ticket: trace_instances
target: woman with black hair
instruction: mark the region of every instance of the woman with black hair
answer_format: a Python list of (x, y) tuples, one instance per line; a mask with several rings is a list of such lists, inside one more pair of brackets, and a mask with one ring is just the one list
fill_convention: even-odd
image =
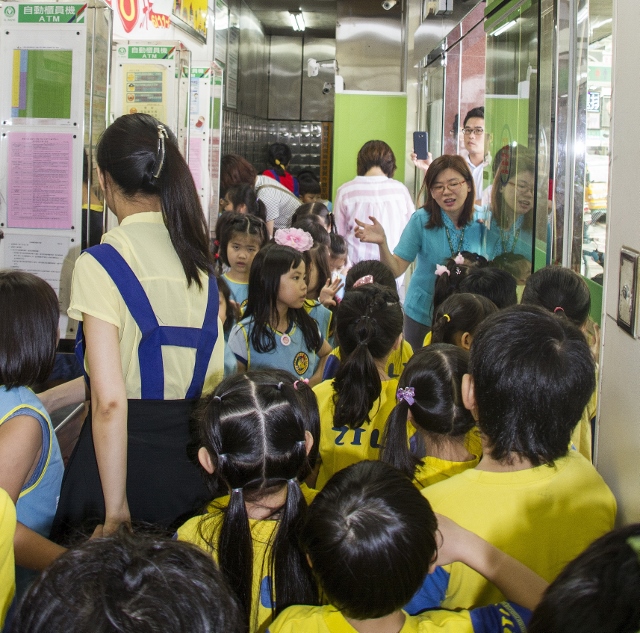
[(194, 512), (208, 496), (198, 471), (187, 455), (189, 420), (193, 402), (216, 386), (223, 374), (223, 337), (219, 335), (218, 293), (209, 246), (207, 226), (188, 165), (180, 153), (174, 134), (150, 115), (136, 114), (119, 117), (103, 134), (97, 148), (98, 175), (109, 208), (115, 213), (120, 225), (106, 234), (101, 245), (82, 253), (74, 269), (69, 315), (82, 322), (78, 349), (85, 358), (91, 396), (91, 408), (65, 473), (53, 533), (58, 540), (68, 537), (71, 529), (103, 523), (105, 535), (114, 532), (120, 524), (142, 521), (168, 527), (186, 513)]

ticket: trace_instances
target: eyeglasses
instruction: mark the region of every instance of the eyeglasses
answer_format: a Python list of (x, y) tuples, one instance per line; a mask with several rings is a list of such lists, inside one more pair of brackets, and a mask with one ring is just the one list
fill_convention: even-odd
[(507, 185), (515, 186), (518, 193), (529, 193), (533, 191), (533, 184), (524, 182), (518, 182), (508, 181)]
[(451, 191), (455, 192), (467, 181), (463, 180), (458, 181), (450, 181), (445, 184), (436, 184), (430, 188), (432, 195), (439, 195), (443, 193), (445, 189), (445, 187)]
[(470, 136), (471, 134), (475, 134), (476, 136), (480, 136), (484, 134), (484, 129), (479, 127), (473, 128), (466, 127), (462, 129), (465, 136)]

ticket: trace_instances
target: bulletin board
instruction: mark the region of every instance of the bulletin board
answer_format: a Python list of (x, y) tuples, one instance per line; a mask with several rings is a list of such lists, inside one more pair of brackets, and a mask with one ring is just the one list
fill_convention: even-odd
[(63, 271), (72, 268), (79, 251), (81, 228), (82, 186), (82, 167), (85, 119), (85, 80), (87, 64), (87, 4), (45, 3), (13, 3), (0, 3), (0, 114), (0, 267), (24, 270), (39, 275), (53, 287), (60, 300), (62, 335), (68, 334), (65, 299), (70, 293), (71, 276)]
[(371, 140), (383, 140), (391, 147), (396, 157), (397, 169), (394, 178), (404, 183), (404, 158), (406, 142), (406, 116), (407, 100), (405, 94), (392, 93), (388, 94), (346, 91), (335, 95), (334, 138), (338, 141), (334, 143), (332, 184), (334, 200), (337, 188), (357, 175), (356, 167), (357, 155), (362, 145)]

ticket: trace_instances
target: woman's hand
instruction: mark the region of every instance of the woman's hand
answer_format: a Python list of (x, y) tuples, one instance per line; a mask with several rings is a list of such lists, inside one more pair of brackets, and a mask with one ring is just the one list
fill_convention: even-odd
[(344, 285), (339, 276), (334, 279), (329, 278), (319, 294), (319, 300), (321, 304), (328, 308), (336, 306), (335, 295)]
[(427, 171), (433, 159), (432, 155), (429, 151), (427, 159), (418, 159), (416, 153), (412, 152), (410, 155), (411, 160), (415, 167), (425, 172)]
[(386, 235), (383, 226), (373, 217), (369, 217), (373, 224), (367, 224), (356, 219), (355, 221), (357, 226), (354, 232), (355, 236), (362, 242), (371, 243), (381, 245), (386, 243)]

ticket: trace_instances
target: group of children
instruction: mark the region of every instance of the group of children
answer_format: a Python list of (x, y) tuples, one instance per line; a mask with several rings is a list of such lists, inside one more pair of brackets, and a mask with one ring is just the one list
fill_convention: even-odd
[[(270, 241), (263, 209), (253, 193), (240, 187), (227, 193), (229, 209), (218, 217), (214, 255), (219, 267), (220, 316), (226, 337), (225, 378), (203, 402), (197, 418), (197, 458), (213, 498), (201, 514), (176, 527), (177, 544), (122, 534), (65, 551), (46, 539), (51, 518), (29, 509), (29, 497), (41, 477), (59, 483), (62, 466), (49, 416), (30, 389), (50, 371), (57, 343), (57, 302), (35, 276), (9, 270), (0, 274), (0, 366), (3, 409), (0, 413), (0, 489), (0, 508), (0, 620), (11, 604), (13, 564), (47, 570), (34, 582), (11, 619), (11, 631), (199, 631), (408, 633), (412, 631), (520, 631), (555, 632), (576, 630), (630, 632), (640, 629), (640, 544), (637, 525), (614, 533), (615, 498), (590, 462), (590, 425), (597, 367), (584, 333), (590, 309), (589, 289), (576, 273), (559, 267), (544, 268), (527, 278), (519, 305), (514, 275), (471, 253), (460, 253), (437, 267), (433, 325), (422, 349), (412, 350), (403, 337), (403, 312), (393, 273), (379, 261), (360, 262), (348, 270), (344, 240), (336, 234), (331, 213), (321, 202), (301, 205), (289, 228), (278, 230)], [(24, 406), (36, 412), (29, 427), (17, 429)], [(616, 627), (603, 627), (615, 600)]]

